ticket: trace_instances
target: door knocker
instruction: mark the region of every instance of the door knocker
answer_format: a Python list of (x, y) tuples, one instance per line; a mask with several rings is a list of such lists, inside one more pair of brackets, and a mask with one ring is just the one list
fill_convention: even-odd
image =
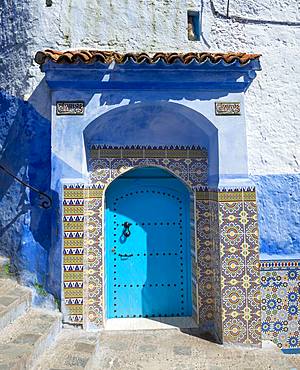
[(123, 224), (121, 225), (124, 226), (123, 234), (126, 238), (130, 236), (131, 235), (130, 228), (130, 227), (132, 224), (128, 222), (126, 222)]

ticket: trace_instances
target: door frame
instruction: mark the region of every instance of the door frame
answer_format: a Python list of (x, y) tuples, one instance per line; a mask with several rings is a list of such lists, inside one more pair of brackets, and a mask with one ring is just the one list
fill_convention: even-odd
[[(208, 176), (208, 161), (207, 150), (200, 147), (149, 147), (145, 146), (127, 147), (110, 147), (99, 145), (93, 145), (91, 149), (89, 184), (85, 186), (84, 197), (84, 245), (85, 251), (84, 255), (83, 302), (83, 326), (88, 330), (98, 330), (104, 327), (106, 315), (105, 308), (105, 273), (104, 268), (105, 264), (104, 233), (105, 228), (104, 219), (104, 205), (105, 192), (111, 182), (124, 173), (132, 169), (142, 167), (158, 167), (169, 172), (182, 182), (190, 190), (192, 206), (190, 218), (194, 230), (191, 236), (192, 300), (192, 316), (198, 324), (208, 324), (212, 328), (214, 320), (214, 302), (211, 298), (214, 283), (212, 274), (204, 277), (210, 281), (210, 285), (199, 288), (199, 275), (205, 276), (204, 265), (207, 264), (204, 253), (211, 253), (206, 249), (200, 250), (201, 245), (210, 240), (209, 205), (207, 184)], [(206, 299), (207, 303), (201, 305)]]

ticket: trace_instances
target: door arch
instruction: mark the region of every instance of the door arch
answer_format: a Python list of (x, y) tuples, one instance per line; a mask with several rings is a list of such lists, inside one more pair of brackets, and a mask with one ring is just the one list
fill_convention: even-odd
[(107, 189), (105, 195), (105, 256), (106, 264), (105, 268), (106, 280), (106, 318), (192, 316), (191, 281), (191, 243), (190, 220), (190, 193), (186, 185), (172, 174), (164, 169), (156, 167), (142, 167), (131, 170), (114, 180)]

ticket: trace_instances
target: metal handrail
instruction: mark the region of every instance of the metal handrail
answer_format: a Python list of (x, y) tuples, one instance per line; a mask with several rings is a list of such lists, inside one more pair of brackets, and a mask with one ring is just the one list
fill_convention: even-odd
[[(52, 198), (45, 193), (28, 184), (14, 175), (12, 172), (2, 165), (0, 163), (0, 169), (10, 176), (12, 177), (18, 182), (24, 186), (39, 194), (40, 202), (41, 202), (39, 206), (42, 208), (47, 209), (51, 207), (52, 207)], [(47, 199), (42, 199), (45, 198)]]

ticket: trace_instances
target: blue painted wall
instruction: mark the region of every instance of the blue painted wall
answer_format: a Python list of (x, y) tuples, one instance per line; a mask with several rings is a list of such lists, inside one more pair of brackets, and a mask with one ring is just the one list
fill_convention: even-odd
[(261, 259), (299, 258), (300, 258), (300, 208), (299, 204), (300, 192), (300, 175), (296, 174), (284, 175), (254, 176), (252, 178), (256, 185), (257, 190), (260, 234), (260, 245)]
[[(54, 92), (54, 100), (83, 99), (86, 103), (86, 114), (81, 117), (53, 117), (56, 130), (53, 135), (51, 152), (51, 125), (50, 121), (51, 99), (46, 83), (42, 82), (34, 92), (29, 102), (25, 102), (4, 92), (0, 93), (0, 161), (14, 173), (33, 186), (52, 195), (54, 202), (52, 210), (46, 210), (39, 208), (38, 196), (31, 191), (27, 190), (5, 174), (0, 172), (0, 254), (11, 257), (15, 269), (20, 272), (22, 280), (29, 284), (37, 282), (45, 287), (52, 294), (60, 297), (61, 269), (61, 226), (59, 210), (59, 191), (62, 179), (84, 181), (85, 173), (84, 143), (96, 142), (119, 145), (124, 144), (195, 144), (209, 146), (207, 141), (210, 137), (210, 166), (212, 162), (212, 153), (218, 152), (218, 142), (211, 139), (218, 136), (222, 138), (218, 160), (214, 165), (242, 177), (246, 172), (246, 151), (241, 155), (245, 137), (244, 122), (237, 124), (236, 117), (215, 117), (213, 107), (214, 98), (224, 98), (224, 92), (218, 92), (217, 96), (210, 92), (191, 91), (188, 99), (177, 92), (173, 98), (180, 103), (168, 102), (170, 92), (152, 91), (125, 92), (133, 96), (128, 102), (124, 102), (124, 92), (119, 90), (103, 94), (98, 92), (66, 90)], [(256, 183), (258, 196), (261, 254), (264, 259), (296, 258), (300, 256), (299, 225), (299, 175), (252, 176), (252, 180)], [(205, 131), (206, 123), (215, 120), (212, 132)], [(227, 99), (234, 101), (240, 98), (239, 93), (227, 95)], [(176, 106), (176, 122), (171, 118)], [(138, 105), (130, 104), (138, 100), (142, 103)], [(152, 115), (156, 115), (156, 119), (152, 120)], [(234, 177), (233, 184), (238, 185)], [(186, 104), (186, 108), (178, 104)]]
[[(54, 261), (49, 261), (49, 251), (51, 247), (51, 225), (52, 209), (43, 209), (39, 207), (39, 195), (19, 184), (11, 177), (0, 170), (0, 255), (10, 257), (13, 270), (17, 272), (24, 283), (30, 285), (38, 283), (45, 287), (48, 291), (58, 296), (60, 288), (59, 278), (60, 272), (57, 276), (57, 281), (48, 282), (49, 266), (54, 266)], [(0, 163), (24, 181), (40, 190), (50, 194), (51, 163), (50, 159), (51, 151), (50, 140), (51, 128), (50, 121), (37, 112), (31, 104), (8, 94), (0, 90)]]

